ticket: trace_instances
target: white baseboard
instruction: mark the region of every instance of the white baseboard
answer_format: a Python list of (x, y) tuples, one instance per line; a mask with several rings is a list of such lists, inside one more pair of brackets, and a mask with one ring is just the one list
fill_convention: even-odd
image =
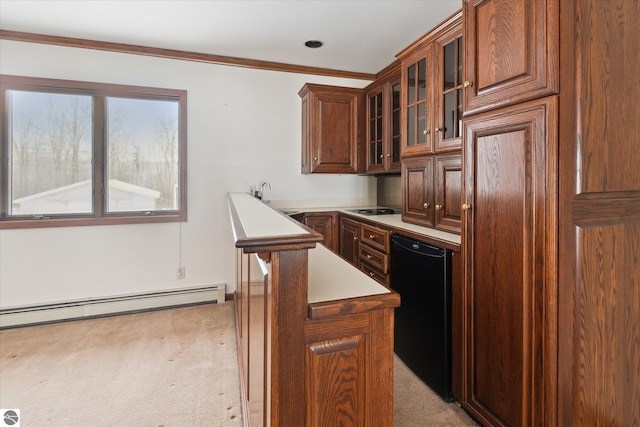
[(0, 309), (0, 328), (10, 327), (74, 319), (108, 315), (167, 307), (209, 302), (225, 303), (225, 284), (217, 284), (198, 287), (186, 288), (149, 293), (133, 294), (102, 298), (67, 301), (48, 304), (13, 307)]

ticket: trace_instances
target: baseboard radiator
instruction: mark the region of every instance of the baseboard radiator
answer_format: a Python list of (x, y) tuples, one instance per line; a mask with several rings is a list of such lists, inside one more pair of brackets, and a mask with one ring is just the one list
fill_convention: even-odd
[(66, 301), (48, 304), (23, 306), (0, 309), (0, 328), (4, 328), (53, 322), (66, 320), (104, 316), (178, 306), (212, 302), (225, 303), (225, 284), (218, 284), (146, 293), (132, 294), (101, 298)]

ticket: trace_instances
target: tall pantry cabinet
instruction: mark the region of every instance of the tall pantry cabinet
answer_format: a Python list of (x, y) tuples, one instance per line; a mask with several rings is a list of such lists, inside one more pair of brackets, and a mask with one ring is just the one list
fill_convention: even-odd
[(461, 404), (485, 426), (531, 426), (640, 425), (640, 168), (640, 132), (634, 123), (640, 115), (640, 91), (632, 78), (640, 67), (639, 2), (624, 0), (464, 0), (463, 7), (465, 49), (463, 111), (463, 177), (464, 183), (462, 233), (464, 265), (465, 336), (464, 368)]

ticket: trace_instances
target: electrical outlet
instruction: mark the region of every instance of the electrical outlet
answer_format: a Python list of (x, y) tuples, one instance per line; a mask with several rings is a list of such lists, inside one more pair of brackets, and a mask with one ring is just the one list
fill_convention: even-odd
[(185, 277), (185, 267), (183, 266), (179, 266), (177, 269), (177, 279), (184, 279)]

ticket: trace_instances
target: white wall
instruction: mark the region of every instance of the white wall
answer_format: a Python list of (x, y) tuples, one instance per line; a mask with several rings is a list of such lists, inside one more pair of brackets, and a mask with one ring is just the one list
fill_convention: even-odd
[[(0, 308), (169, 289), (227, 282), (227, 293), (234, 290), (234, 253), (225, 196), (227, 192), (246, 191), (262, 179), (268, 180), (273, 187), (266, 197), (275, 200), (330, 199), (340, 202), (355, 198), (376, 198), (375, 178), (347, 175), (300, 175), (301, 106), (297, 93), (305, 82), (364, 87), (368, 82), (364, 81), (275, 72), (132, 55), (0, 40), (0, 73), (5, 74), (182, 89), (188, 90), (188, 223), (58, 228), (0, 231)], [(175, 272), (181, 258), (186, 270), (186, 279), (177, 281)]]

